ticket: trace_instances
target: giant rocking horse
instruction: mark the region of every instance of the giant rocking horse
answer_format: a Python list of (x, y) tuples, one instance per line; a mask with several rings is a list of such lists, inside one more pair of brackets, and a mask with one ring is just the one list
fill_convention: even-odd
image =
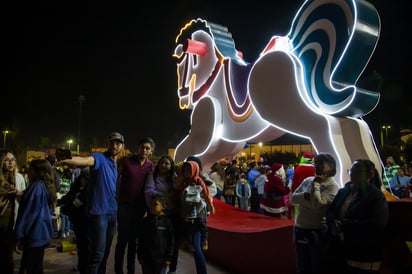
[(345, 171), (351, 167), (353, 161), (359, 158), (366, 158), (372, 160), (378, 168), (382, 165), (377, 149), (368, 125), (362, 118), (377, 106), (380, 96), (378, 92), (362, 89), (356, 86), (358, 80), (375, 50), (380, 34), (380, 19), (375, 7), (366, 1), (344, 0), (309, 0), (304, 2), (292, 22), (290, 30), (286, 36), (273, 36), (263, 48), (258, 59), (252, 63), (247, 63), (236, 48), (230, 32), (226, 27), (200, 19), (191, 20), (181, 30), (176, 39), (176, 47), (173, 55), (177, 60), (177, 71), (179, 107), (183, 109), (192, 109), (191, 118), (191, 130), (175, 149), (175, 161), (183, 161), (188, 155), (197, 155), (207, 167), (220, 158), (232, 156), (241, 151), (246, 142), (263, 142), (273, 140), (287, 133), (309, 139), (317, 152), (326, 152), (332, 154), (338, 162), (336, 179), (342, 185), (350, 179)]

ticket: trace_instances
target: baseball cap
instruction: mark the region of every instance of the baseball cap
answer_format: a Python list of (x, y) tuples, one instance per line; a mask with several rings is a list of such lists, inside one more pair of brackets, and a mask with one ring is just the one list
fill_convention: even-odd
[(121, 136), (121, 134), (117, 132), (114, 132), (112, 133), (108, 136), (107, 141), (119, 141), (123, 143), (124, 143), (124, 138), (122, 134)]

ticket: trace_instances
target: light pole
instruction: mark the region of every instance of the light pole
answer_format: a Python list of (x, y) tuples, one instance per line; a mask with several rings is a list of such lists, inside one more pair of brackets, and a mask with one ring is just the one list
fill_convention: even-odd
[(384, 142), (383, 131), (385, 131), (385, 142), (388, 142), (388, 130), (392, 128), (391, 127), (390, 125), (385, 125), (381, 126), (380, 134), (381, 140), (381, 144), (382, 148), (384, 146)]
[(249, 147), (249, 160), (253, 159), (252, 158), (252, 145), (250, 142)]
[(6, 142), (7, 134), (10, 133), (8, 130), (4, 130), (3, 133), (4, 136), (3, 141), (3, 148), (6, 148)]
[(70, 139), (68, 140), (67, 141), (68, 145), (68, 149), (71, 150), (71, 144), (74, 142), (72, 141), (74, 140)]
[(80, 152), (80, 144), (81, 122), (82, 104), (83, 104), (85, 100), (85, 96), (81, 95), (80, 95), (78, 99), (79, 103), (79, 110), (78, 125), (77, 148), (77, 153), (79, 156)]

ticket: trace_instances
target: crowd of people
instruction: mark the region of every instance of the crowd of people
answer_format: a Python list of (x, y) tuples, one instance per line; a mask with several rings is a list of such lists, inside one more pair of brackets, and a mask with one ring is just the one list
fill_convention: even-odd
[[(51, 155), (45, 159), (32, 160), (26, 174), (21, 174), (17, 168), (16, 159), (11, 151), (2, 149), (0, 159), (3, 165), (0, 174), (0, 240), (1, 244), (0, 267), (4, 273), (14, 273), (13, 252), (23, 253), (19, 273), (43, 273), (43, 264), (45, 249), (56, 234), (63, 238), (73, 230), (76, 238), (78, 261), (76, 268), (81, 273), (105, 273), (113, 239), (117, 231), (114, 260), (114, 273), (123, 274), (125, 267), (128, 274), (135, 273), (136, 257), (144, 273), (177, 274), (179, 250), (183, 245), (192, 252), (197, 274), (207, 273), (204, 251), (208, 249), (208, 235), (207, 220), (211, 213), (215, 215), (214, 198), (246, 211), (250, 211), (275, 218), (294, 220), (293, 241), (296, 248), (296, 265), (297, 273), (338, 273), (379, 273), (383, 258), (382, 234), (388, 221), (388, 206), (384, 195), (381, 190), (382, 184), (399, 197), (406, 197), (411, 183), (410, 171), (404, 166), (395, 165), (392, 157), (388, 157), (382, 178), (372, 162), (366, 159), (355, 160), (349, 172), (350, 179), (341, 190), (335, 181), (336, 169), (336, 159), (327, 153), (304, 152), (297, 167), (290, 163), (266, 163), (262, 157), (257, 162), (240, 163), (236, 161), (214, 163), (209, 170), (204, 170), (200, 158), (190, 154), (183, 162), (175, 163), (173, 158), (163, 154), (156, 163), (151, 160), (155, 149), (155, 143), (150, 137), (142, 138), (131, 155), (120, 157), (125, 145), (124, 136), (115, 131), (107, 137), (106, 152), (95, 152), (85, 157), (76, 156), (59, 159)], [(57, 178), (56, 171), (63, 166), (71, 172)], [(56, 226), (56, 207), (60, 207), (61, 225)]]
[[(215, 212), (213, 198), (217, 192), (217, 186), (202, 169), (202, 163), (198, 157), (190, 156), (182, 163), (175, 164), (173, 158), (164, 154), (156, 164), (150, 159), (155, 148), (155, 142), (149, 137), (140, 140), (135, 151), (130, 155), (119, 158), (124, 148), (124, 138), (120, 133), (114, 132), (107, 137), (107, 151), (94, 153), (86, 157), (76, 156), (60, 159), (51, 154), (44, 159), (31, 161), (28, 171), (27, 181), (18, 170), (15, 156), (9, 151), (2, 151), (1, 158), (3, 165), (0, 175), (1, 245), (0, 267), (7, 273), (13, 273), (14, 265), (13, 252), (23, 252), (19, 273), (43, 273), (43, 263), (45, 250), (53, 237), (66, 238), (68, 233), (64, 229), (69, 226), (75, 233), (78, 259), (77, 270), (81, 273), (106, 273), (106, 266), (115, 232), (117, 232), (117, 239), (114, 252), (114, 273), (123, 273), (125, 256), (127, 273), (135, 273), (135, 259), (138, 259), (144, 273), (175, 273), (178, 266), (178, 256), (181, 245), (185, 242), (193, 252), (197, 273), (207, 273), (205, 257), (203, 251), (208, 249), (207, 217)], [(189, 194), (190, 189), (198, 191), (193, 200)], [(56, 222), (56, 209), (60, 218), (65, 218)], [(76, 169), (79, 173), (67, 172), (72, 169)], [(188, 201), (182, 198), (188, 192)], [(203, 208), (197, 205), (203, 202)]]

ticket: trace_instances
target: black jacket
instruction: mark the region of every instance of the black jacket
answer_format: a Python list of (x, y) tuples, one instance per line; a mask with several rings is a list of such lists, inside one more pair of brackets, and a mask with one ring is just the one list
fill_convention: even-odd
[(341, 227), (344, 238), (342, 242), (346, 259), (365, 262), (379, 261), (383, 259), (383, 254), (385, 230), (388, 221), (389, 213), (387, 202), (382, 191), (373, 185), (359, 189), (356, 197), (350, 204), (344, 217), (340, 217), (340, 210), (351, 191), (353, 183), (349, 182), (343, 188), (339, 190), (337, 194), (327, 210), (326, 219), (329, 230), (337, 219), (343, 223)]
[(160, 216), (156, 216), (149, 214), (144, 218), (139, 235), (138, 239), (137, 255), (139, 260), (154, 262), (160, 264), (165, 263), (163, 262), (167, 261), (171, 262), (173, 253), (174, 245), (174, 238), (173, 227), (171, 221), (169, 217), (165, 215)]

